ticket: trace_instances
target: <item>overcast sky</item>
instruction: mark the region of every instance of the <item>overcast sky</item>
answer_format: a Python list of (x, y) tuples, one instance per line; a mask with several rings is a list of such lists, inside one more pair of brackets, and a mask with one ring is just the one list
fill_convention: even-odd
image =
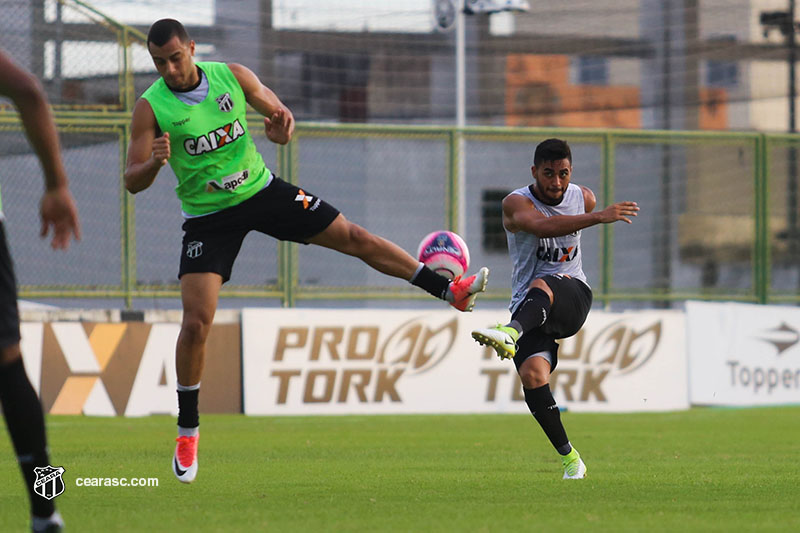
[[(335, 29), (349, 31), (394, 31), (427, 32), (433, 27), (432, 0), (273, 0), (273, 24), (278, 28)], [(127, 24), (148, 24), (161, 18), (175, 18), (188, 25), (210, 25), (214, 22), (215, 0), (91, 0), (91, 5), (111, 17)], [(69, 9), (64, 9), (64, 18), (68, 21), (76, 19)], [(47, 0), (48, 10), (53, 14), (57, 0)], [(230, 9), (235, 9), (238, 2), (229, 2)]]
[[(431, 32), (434, 26), (432, 0), (273, 0), (273, 24), (280, 29), (295, 29), (357, 31)], [(122, 23), (148, 25), (161, 18), (175, 18), (188, 25), (212, 25), (215, 21), (216, 0), (90, 0), (89, 4), (102, 13)], [(113, 43), (69, 42), (62, 43), (62, 75), (67, 78), (116, 72), (118, 68), (118, 51)], [(144, 48), (134, 45), (133, 56), (133, 67), (136, 72), (153, 71), (152, 61)], [(45, 78), (53, 78), (55, 70), (55, 43), (49, 41), (45, 46)], [(68, 4), (61, 7), (63, 20), (67, 22), (85, 22), (86, 18)], [(51, 21), (56, 20), (58, 1), (45, 0), (46, 18)], [(241, 2), (219, 0), (225, 8), (235, 9)], [(250, 20), (235, 14), (231, 14), (231, 20)], [(91, 62), (85, 62), (87, 53), (95, 59)]]

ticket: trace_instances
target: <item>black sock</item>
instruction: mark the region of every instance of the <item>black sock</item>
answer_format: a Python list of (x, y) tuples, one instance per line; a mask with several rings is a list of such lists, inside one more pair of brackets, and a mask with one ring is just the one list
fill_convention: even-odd
[(21, 358), (8, 365), (0, 367), (0, 401), (8, 430), (21, 468), (31, 504), (31, 511), (34, 516), (45, 517), (51, 516), (55, 509), (53, 501), (47, 499), (34, 492), (33, 488), (36, 477), (34, 467), (45, 467), (49, 465), (47, 450), (44, 417), (41, 404), (25, 372), (23, 362)]
[(540, 288), (534, 287), (529, 290), (514, 316), (514, 318), (509, 325), (518, 331), (522, 334), (539, 327), (544, 323), (551, 308), (551, 304), (548, 294)]
[(524, 389), (525, 400), (532, 414), (544, 431), (551, 443), (561, 455), (566, 455), (571, 449), (566, 433), (560, 418), (560, 412), (552, 394), (548, 383), (535, 389)]
[(192, 390), (177, 390), (179, 411), (178, 420), (178, 426), (185, 428), (195, 428), (199, 426), (199, 413), (198, 408), (199, 388)]
[(449, 279), (433, 271), (425, 265), (421, 265), (421, 267), (410, 281), (414, 285), (421, 288), (427, 292), (440, 299), (445, 300), (450, 283)]

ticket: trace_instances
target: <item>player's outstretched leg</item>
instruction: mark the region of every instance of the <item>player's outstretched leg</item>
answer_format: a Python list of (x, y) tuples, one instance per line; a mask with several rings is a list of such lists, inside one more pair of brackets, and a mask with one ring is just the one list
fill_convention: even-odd
[(451, 282), (447, 291), (446, 300), (455, 308), (464, 312), (471, 312), (478, 294), (484, 291), (488, 282), (489, 270), (487, 267), (482, 267), (477, 273), (466, 278), (458, 277)]
[(384, 274), (406, 280), (437, 298), (445, 300), (458, 310), (469, 312), (473, 309), (477, 294), (485, 290), (488, 279), (489, 269), (485, 267), (481, 268), (477, 274), (464, 278), (457, 278), (451, 282), (448, 278), (432, 270), (394, 243), (384, 238), (371, 233), (358, 225), (350, 222), (340, 213), (328, 227), (320, 233), (308, 239), (308, 243), (326, 247), (358, 258), (374, 269)]
[(501, 359), (512, 359), (516, 353), (516, 343), (520, 335), (518, 331), (511, 327), (505, 326), (499, 324), (491, 328), (482, 328), (471, 331), (472, 338), (480, 344), (485, 346), (487, 345), (493, 348)]

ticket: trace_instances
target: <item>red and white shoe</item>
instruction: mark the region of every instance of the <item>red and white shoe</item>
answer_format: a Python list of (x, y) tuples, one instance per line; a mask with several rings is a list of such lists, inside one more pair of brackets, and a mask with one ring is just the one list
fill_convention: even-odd
[(488, 282), (489, 270), (487, 267), (482, 267), (476, 274), (463, 279), (459, 276), (452, 281), (448, 289), (449, 293), (447, 299), (454, 308), (464, 312), (472, 312), (477, 294), (484, 291)]
[(189, 436), (180, 436), (176, 439), (177, 443), (172, 463), (172, 468), (174, 473), (178, 480), (184, 483), (191, 483), (196, 478), (198, 467), (197, 452), (199, 435), (191, 437)]

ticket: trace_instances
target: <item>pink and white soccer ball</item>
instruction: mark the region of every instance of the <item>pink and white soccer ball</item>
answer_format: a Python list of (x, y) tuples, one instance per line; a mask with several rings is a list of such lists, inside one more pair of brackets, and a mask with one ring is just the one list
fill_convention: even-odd
[(462, 238), (456, 233), (441, 230), (433, 232), (424, 237), (420, 243), (417, 253), (418, 259), (432, 270), (450, 279), (464, 274), (468, 270), (470, 259), (468, 247)]

